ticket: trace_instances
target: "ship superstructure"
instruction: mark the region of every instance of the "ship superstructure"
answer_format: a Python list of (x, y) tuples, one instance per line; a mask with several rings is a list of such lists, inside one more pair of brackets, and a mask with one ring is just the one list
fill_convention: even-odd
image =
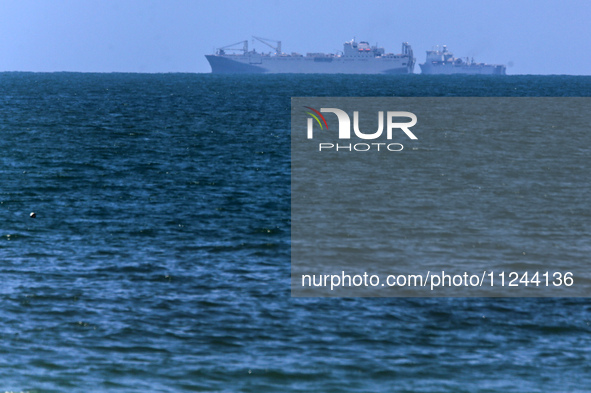
[(426, 62), (420, 65), (422, 74), (473, 74), (496, 75), (506, 75), (506, 65), (478, 63), (474, 62), (474, 59), (464, 58), (455, 58), (452, 52), (447, 51), (447, 46), (443, 44), (442, 51), (438, 48), (426, 52)]
[(214, 55), (205, 55), (212, 68), (212, 73), (287, 73), (350, 74), (407, 74), (413, 72), (415, 60), (411, 46), (405, 41), (402, 45), (402, 54), (385, 53), (384, 47), (372, 46), (366, 41), (358, 42), (354, 39), (344, 43), (342, 53), (318, 53), (312, 52), (305, 55), (293, 52), (288, 54), (281, 51), (281, 42), (258, 37), (252, 37), (272, 48), (275, 52), (263, 53), (248, 49), (248, 41), (243, 41), (217, 49)]

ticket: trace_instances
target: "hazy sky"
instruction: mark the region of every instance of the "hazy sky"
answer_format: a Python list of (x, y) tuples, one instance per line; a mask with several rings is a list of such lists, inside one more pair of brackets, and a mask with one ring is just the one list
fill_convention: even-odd
[[(495, 0), (313, 1), (306, 0), (288, 1), (254, 0), (248, 1), (202, 0), (0, 0), (0, 71), (185, 72), (211, 72), (205, 56), (218, 47), (247, 39), (254, 35), (281, 40), (284, 52), (334, 52), (342, 49), (342, 43), (354, 37), (384, 46), (387, 52), (400, 53), (401, 41), (408, 41), (412, 46), (418, 63), (424, 62), (426, 50), (438, 44), (446, 44), (456, 56), (469, 56), (483, 62), (508, 64), (507, 74), (568, 74), (591, 75), (591, 22), (591, 0)], [(256, 45), (257, 50), (271, 50), (261, 44)]]

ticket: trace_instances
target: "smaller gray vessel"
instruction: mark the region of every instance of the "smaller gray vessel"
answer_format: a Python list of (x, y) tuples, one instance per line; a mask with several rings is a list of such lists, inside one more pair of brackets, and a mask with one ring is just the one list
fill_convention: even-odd
[(446, 45), (443, 45), (442, 50), (439, 49), (427, 51), (426, 62), (419, 65), (423, 74), (469, 74), (492, 75), (506, 75), (506, 66), (504, 65), (477, 63), (472, 59), (453, 58), (453, 53), (448, 51)]

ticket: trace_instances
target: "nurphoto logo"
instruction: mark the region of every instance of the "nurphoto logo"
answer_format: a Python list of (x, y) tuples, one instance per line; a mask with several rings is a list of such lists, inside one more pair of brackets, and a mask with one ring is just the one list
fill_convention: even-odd
[[(378, 111), (378, 127), (377, 131), (370, 133), (365, 133), (360, 130), (359, 123), (359, 111), (353, 111), (353, 130), (356, 137), (363, 140), (375, 140), (383, 135), (384, 127), (384, 123), (386, 123), (386, 140), (391, 141), (395, 130), (402, 130), (406, 136), (412, 140), (418, 139), (410, 128), (417, 124), (417, 116), (411, 112), (399, 111), (387, 111), (384, 116), (384, 111)], [(314, 131), (315, 121), (321, 131), (329, 130), (328, 122), (322, 113), (331, 113), (337, 116), (338, 124), (338, 136), (339, 140), (351, 140), (351, 120), (349, 115), (343, 110), (336, 108), (321, 108), (317, 110), (311, 107), (305, 106), (309, 111), (305, 112), (312, 117), (307, 118), (307, 139), (314, 139)], [(322, 142), (319, 145), (319, 151), (333, 150), (336, 151), (366, 151), (375, 150), (380, 151), (380, 148), (384, 148), (390, 151), (402, 151), (404, 146), (400, 143), (387, 143), (381, 142), (346, 144)], [(400, 122), (400, 118), (410, 119), (410, 121)]]

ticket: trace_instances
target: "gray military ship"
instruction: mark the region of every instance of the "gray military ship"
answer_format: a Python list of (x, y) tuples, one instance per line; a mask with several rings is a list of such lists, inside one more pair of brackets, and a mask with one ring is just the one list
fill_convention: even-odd
[(495, 75), (506, 75), (506, 66), (504, 65), (477, 63), (472, 59), (453, 58), (453, 53), (447, 50), (447, 46), (443, 45), (442, 50), (437, 49), (426, 52), (427, 54), (425, 63), (419, 64), (422, 74), (472, 74)]
[(212, 69), (212, 73), (300, 73), (309, 74), (313, 73), (324, 74), (407, 74), (413, 72), (415, 60), (411, 46), (406, 42), (402, 44), (402, 54), (386, 53), (383, 47), (372, 46), (366, 41), (355, 42), (355, 39), (344, 43), (343, 51), (339, 53), (308, 53), (304, 55), (293, 52), (289, 54), (282, 52), (281, 42), (258, 37), (253, 38), (271, 47), (275, 52), (263, 53), (248, 49), (248, 41), (243, 41), (223, 47), (217, 49), (215, 53), (206, 57)]

